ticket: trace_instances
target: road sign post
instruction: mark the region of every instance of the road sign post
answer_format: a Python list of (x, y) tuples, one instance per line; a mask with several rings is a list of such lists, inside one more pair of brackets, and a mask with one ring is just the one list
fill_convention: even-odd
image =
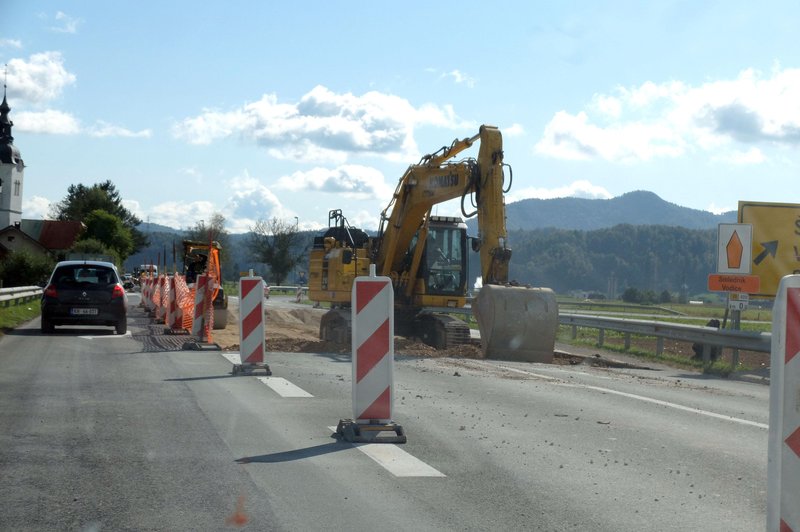
[(800, 275), (791, 275), (783, 278), (780, 283), (773, 308), (771, 364), (770, 369), (770, 408), (769, 431), (767, 519), (767, 531), (800, 531), (800, 443)]

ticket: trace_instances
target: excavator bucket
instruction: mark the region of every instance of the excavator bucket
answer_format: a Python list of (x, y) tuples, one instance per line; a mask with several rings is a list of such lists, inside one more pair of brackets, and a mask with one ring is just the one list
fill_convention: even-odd
[(482, 347), (485, 358), (532, 362), (552, 363), (555, 340), (558, 326), (558, 308), (554, 292), (547, 288), (532, 288), (492, 285), (485, 285), (480, 290), (478, 295), (473, 301), (472, 308), (480, 329)]

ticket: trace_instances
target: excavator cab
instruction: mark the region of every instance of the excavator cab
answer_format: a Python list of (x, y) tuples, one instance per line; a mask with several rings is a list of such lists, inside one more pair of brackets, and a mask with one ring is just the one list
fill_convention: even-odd
[(466, 291), (467, 273), (467, 246), (466, 225), (459, 218), (431, 217), (427, 234), (424, 257), (418, 276), (424, 280), (424, 293), (433, 296), (456, 296), (463, 297)]

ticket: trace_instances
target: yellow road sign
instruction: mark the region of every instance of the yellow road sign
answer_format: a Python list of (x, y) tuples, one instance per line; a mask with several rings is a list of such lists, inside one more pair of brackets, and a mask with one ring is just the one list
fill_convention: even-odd
[(783, 276), (800, 272), (800, 204), (770, 203), (740, 201), (738, 209), (738, 222), (753, 224), (752, 245), (752, 274), (760, 277), (760, 292), (754, 296), (762, 296), (775, 297), (780, 280)]

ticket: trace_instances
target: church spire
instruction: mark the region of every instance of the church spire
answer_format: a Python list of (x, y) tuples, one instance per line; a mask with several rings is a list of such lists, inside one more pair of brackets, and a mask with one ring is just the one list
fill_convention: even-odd
[(9, 113), (11, 109), (7, 101), (7, 84), (8, 66), (5, 64), (5, 72), (3, 90), (4, 88), (3, 100), (0, 104), (0, 162), (8, 164), (18, 164), (20, 161), (20, 153), (13, 144), (14, 139), (12, 133), (13, 122), (9, 118)]

